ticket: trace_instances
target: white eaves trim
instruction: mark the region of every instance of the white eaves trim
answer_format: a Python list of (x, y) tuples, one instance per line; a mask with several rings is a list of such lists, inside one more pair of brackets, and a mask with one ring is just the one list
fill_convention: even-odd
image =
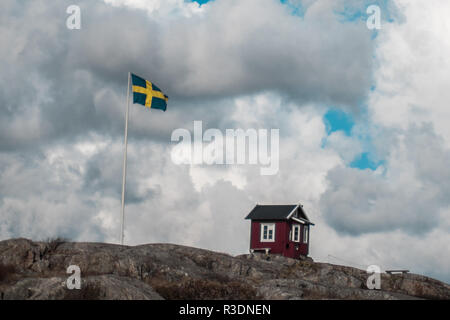
[(305, 224), (305, 222), (297, 218), (293, 217), (292, 216), (292, 220), (293, 220), (302, 224)]
[(296, 210), (298, 209), (299, 205), (296, 205), (296, 206), (290, 213), (287, 217), (287, 219), (290, 219)]

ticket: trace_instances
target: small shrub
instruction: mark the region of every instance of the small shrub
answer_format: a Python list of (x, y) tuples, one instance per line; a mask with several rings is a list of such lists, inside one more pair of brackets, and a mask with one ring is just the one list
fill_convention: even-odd
[(101, 288), (98, 284), (94, 283), (87, 283), (86, 285), (82, 285), (81, 289), (71, 289), (73, 290), (66, 289), (65, 296), (64, 294), (63, 300), (100, 300), (103, 296)]
[(5, 282), (6, 282), (9, 280), (11, 280), (16, 273), (16, 268), (12, 265), (7, 265), (0, 263), (0, 283)]
[(69, 241), (68, 239), (60, 237), (56, 237), (54, 238), (48, 238), (44, 241), (47, 243), (48, 249), (50, 251), (54, 251), (62, 244)]

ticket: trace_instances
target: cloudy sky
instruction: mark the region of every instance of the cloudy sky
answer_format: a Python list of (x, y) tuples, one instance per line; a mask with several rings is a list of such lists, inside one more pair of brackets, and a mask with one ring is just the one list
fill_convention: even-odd
[[(130, 71), (157, 83), (170, 98), (167, 113), (132, 105), (130, 110), (125, 238), (127, 244), (167, 242), (200, 247), (237, 255), (248, 251), (249, 223), (243, 219), (255, 204), (281, 204), (302, 203), (311, 220), (316, 223), (311, 232), (311, 255), (315, 260), (362, 267), (375, 263), (384, 269), (403, 268), (450, 282), (450, 76), (450, 2), (446, 0), (220, 0), (195, 2), (179, 0), (61, 0), (56, 3), (46, 0), (1, 0), (0, 17), (0, 240), (19, 236), (38, 240), (60, 235), (77, 241), (119, 242), (124, 124), (127, 76)], [(280, 169), (276, 175), (262, 176), (256, 165), (176, 165), (171, 159), (171, 134), (177, 127), (192, 130), (194, 120), (202, 120), (204, 129), (280, 129)], [(81, 8), (81, 30), (68, 30), (66, 8), (74, 3)], [(373, 3), (381, 8), (381, 30), (368, 30), (366, 8)]]

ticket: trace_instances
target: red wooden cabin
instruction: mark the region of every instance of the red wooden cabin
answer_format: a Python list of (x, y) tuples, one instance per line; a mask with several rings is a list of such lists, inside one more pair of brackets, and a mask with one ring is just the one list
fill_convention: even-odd
[(251, 220), (250, 247), (250, 252), (258, 251), (262, 251), (273, 254), (278, 254), (292, 258), (300, 258), (300, 256), (307, 256), (309, 252), (309, 233), (310, 226), (315, 225), (309, 219), (303, 209), (303, 205), (256, 205), (246, 218)]

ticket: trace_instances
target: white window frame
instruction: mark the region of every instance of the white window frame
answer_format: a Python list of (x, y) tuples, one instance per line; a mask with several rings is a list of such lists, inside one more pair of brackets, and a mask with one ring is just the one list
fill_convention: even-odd
[(309, 228), (308, 226), (304, 226), (303, 233), (303, 243), (306, 243), (304, 244), (308, 243), (309, 239)]
[[(301, 229), (299, 224), (293, 224), (292, 227), (292, 241), (295, 242), (300, 242), (301, 236), (302, 235), (300, 233)], [(295, 238), (295, 231), (297, 228), (297, 238)]]
[[(261, 223), (260, 232), (260, 242), (275, 242), (275, 223)], [(264, 239), (264, 227), (267, 227), (267, 239)], [(270, 230), (272, 231), (272, 238), (269, 238)]]

